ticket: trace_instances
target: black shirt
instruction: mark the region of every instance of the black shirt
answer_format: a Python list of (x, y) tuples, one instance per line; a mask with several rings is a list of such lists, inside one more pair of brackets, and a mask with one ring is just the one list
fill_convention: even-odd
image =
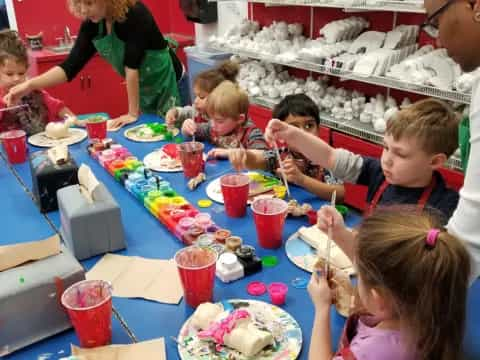
[[(125, 42), (125, 51), (124, 66), (133, 69), (139, 69), (142, 63), (146, 50), (161, 50), (168, 46), (167, 42), (160, 31), (152, 15), (146, 6), (142, 2), (137, 2), (129, 9), (124, 22), (113, 22), (113, 28), (118, 38)], [(99, 35), (100, 23), (95, 23), (89, 20), (86, 20), (82, 22), (75, 44), (66, 60), (59, 66), (64, 70), (69, 81), (73, 79), (96, 53), (96, 49), (93, 43), (93, 39)], [(182, 71), (182, 65), (174, 53), (170, 51), (176, 74), (177, 80), (181, 77)], [(106, 21), (102, 19), (103, 25), (103, 36), (107, 35)]]
[[(438, 171), (433, 174), (436, 178), (436, 184), (426, 204), (426, 209), (436, 209), (442, 213), (442, 220), (446, 223), (453, 213), (457, 206), (459, 196), (457, 192), (451, 189), (447, 188), (444, 180), (442, 176)], [(360, 175), (357, 181), (357, 184), (368, 186), (367, 199), (367, 203), (371, 202), (375, 194), (385, 179), (381, 166), (380, 160), (375, 158), (363, 157), (364, 161)], [(409, 204), (417, 204), (425, 188), (410, 188), (394, 185), (389, 185), (385, 190), (383, 194), (379, 200), (378, 205)]]

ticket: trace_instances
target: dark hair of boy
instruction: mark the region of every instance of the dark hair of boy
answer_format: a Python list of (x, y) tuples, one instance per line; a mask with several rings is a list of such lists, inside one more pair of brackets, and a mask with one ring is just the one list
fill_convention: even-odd
[(293, 95), (288, 95), (281, 100), (274, 108), (272, 113), (272, 117), (280, 120), (285, 121), (289, 115), (295, 116), (310, 117), (314, 119), (317, 125), (318, 125), (320, 121), (319, 116), (319, 107), (315, 104), (311, 98), (304, 94), (295, 94)]

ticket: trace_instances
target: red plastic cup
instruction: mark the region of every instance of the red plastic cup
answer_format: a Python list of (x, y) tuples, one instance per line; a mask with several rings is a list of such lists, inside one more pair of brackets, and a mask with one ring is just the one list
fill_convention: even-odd
[(221, 189), (224, 201), (225, 211), (228, 217), (241, 217), (245, 216), (249, 192), (249, 188), (250, 178), (244, 174), (227, 174), (220, 178)]
[(4, 148), (8, 158), (8, 161), (12, 164), (16, 164), (25, 162), (27, 157), (26, 134), (24, 130), (10, 130), (12, 131), (7, 131), (0, 134), (0, 139), (2, 140)]
[(193, 245), (182, 249), (177, 252), (174, 257), (181, 280), (184, 291), (185, 302), (192, 307), (196, 307), (200, 304), (206, 302), (211, 302), (213, 298), (213, 294), (216, 263), (218, 256), (217, 252), (210, 248), (206, 247), (204, 248)]
[(279, 282), (273, 282), (275, 283), (271, 283), (268, 287), (268, 290), (272, 304), (277, 305), (282, 305), (285, 303), (286, 297), (288, 291), (288, 287), (286, 284)]
[(66, 308), (69, 316), (80, 342), (81, 347), (88, 348), (107, 345), (111, 342), (112, 334), (111, 324), (112, 310), (112, 287), (108, 282), (101, 280), (83, 280), (72, 285), (62, 294), (61, 301), (62, 305)]
[(257, 198), (251, 205), (257, 232), (258, 241), (261, 247), (271, 249), (279, 248), (282, 244), (282, 238), (284, 225), (287, 214), (287, 203), (283, 200), (276, 198)]
[(178, 152), (183, 169), (185, 177), (190, 178), (197, 176), (200, 172), (204, 172), (204, 168), (205, 164), (203, 157), (204, 145), (199, 142), (185, 142), (178, 145)]
[(105, 139), (107, 136), (107, 119), (102, 119), (104, 120), (87, 121), (86, 124), (86, 129), (90, 140), (97, 139)]

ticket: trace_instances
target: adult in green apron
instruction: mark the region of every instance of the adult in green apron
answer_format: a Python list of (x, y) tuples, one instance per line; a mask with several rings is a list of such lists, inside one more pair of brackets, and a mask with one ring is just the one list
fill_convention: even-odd
[[(466, 244), (472, 259), (471, 283), (480, 275), (480, 159), (480, 83), (477, 79), (473, 86), (468, 119), (464, 119), (461, 124), (459, 130), (460, 135), (459, 140), (464, 166), (468, 164), (466, 168), (464, 182), (460, 194), (458, 205), (447, 225), (448, 232), (460, 239)], [(427, 19), (423, 26), (429, 33), (437, 38), (438, 45), (446, 49), (450, 57), (458, 63), (464, 72), (470, 72), (480, 67), (480, 49), (478, 45), (480, 41), (480, 3), (476, 1), (436, 0), (425, 0), (424, 3), (427, 14)]]
[[(171, 108), (180, 104), (180, 100), (177, 82), (182, 73), (182, 66), (161, 33), (150, 11), (140, 0), (67, 0), (72, 13), (83, 20), (75, 44), (64, 62), (42, 74), (12, 88), (4, 99), (9, 104), (18, 102), (22, 96), (29, 92), (73, 80), (93, 56), (98, 53), (126, 80), (128, 99), (128, 113), (117, 118), (111, 124), (116, 127), (135, 121), (141, 112), (163, 115)], [(106, 87), (104, 96), (108, 96), (108, 87)]]
[[(179, 97), (177, 84), (170, 53), (170, 47), (160, 50), (147, 50), (145, 56), (139, 71), (140, 108), (142, 112), (163, 115), (171, 108), (179, 105)], [(116, 35), (113, 25), (109, 34), (102, 36), (104, 32), (103, 23), (100, 23), (98, 36), (93, 41), (95, 47), (100, 55), (123, 77), (125, 77), (125, 68), (124, 64), (125, 50), (125, 43)]]

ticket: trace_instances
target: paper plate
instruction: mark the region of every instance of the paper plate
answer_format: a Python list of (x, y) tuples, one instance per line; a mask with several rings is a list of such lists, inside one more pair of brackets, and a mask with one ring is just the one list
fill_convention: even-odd
[[(159, 149), (155, 151), (146, 155), (143, 160), (144, 165), (148, 168), (155, 171), (160, 172), (179, 172), (184, 171), (180, 161), (173, 159), (162, 151), (163, 150)], [(174, 160), (178, 165), (174, 167), (168, 165), (168, 161)]]
[[(148, 128), (147, 124), (140, 124), (142, 125), (135, 126), (124, 131), (124, 135), (127, 139), (138, 142), (154, 142), (161, 141), (165, 140), (165, 134), (160, 134), (156, 135), (152, 134), (150, 128)], [(176, 136), (180, 133), (178, 128), (174, 128), (172, 132), (172, 136)]]
[[(317, 260), (317, 254), (316, 250), (307, 243), (300, 237), (298, 231), (290, 236), (287, 240), (285, 244), (285, 250), (286, 254), (290, 261), (298, 267), (308, 272), (312, 273), (315, 264)], [(352, 275), (356, 272), (352, 269), (352, 271), (345, 271), (347, 274)]]
[(47, 136), (45, 132), (38, 133), (29, 137), (28, 142), (32, 145), (40, 147), (52, 147), (60, 145), (71, 145), (83, 141), (87, 136), (86, 130), (75, 128), (69, 128), (69, 136), (65, 138), (57, 139), (53, 139)]
[(317, 260), (316, 250), (308, 244), (301, 239), (297, 232), (289, 237), (285, 244), (285, 248), (286, 254), (290, 261), (300, 268), (306, 271), (312, 273), (314, 264)]
[[(258, 172), (247, 172), (247, 175), (251, 178), (250, 187), (249, 203), (251, 203), (252, 199), (257, 196), (266, 195), (270, 193), (273, 197), (273, 185), (264, 185), (274, 181), (276, 186), (282, 184), (280, 180), (272, 176), (265, 175)], [(214, 201), (223, 205), (224, 201), (223, 196), (221, 190), (220, 177), (213, 180), (207, 185), (206, 189), (206, 193), (209, 198)], [(263, 178), (266, 181), (262, 181)]]
[[(271, 331), (275, 339), (275, 346), (265, 348), (259, 353), (255, 355), (254, 359), (259, 360), (265, 360), (296, 359), (301, 351), (303, 341), (301, 328), (295, 319), (288, 313), (277, 306), (260, 301), (247, 299), (246, 300), (234, 299), (227, 302), (228, 307), (247, 309), (253, 316), (254, 320)], [(197, 336), (198, 330), (191, 325), (190, 318), (183, 324), (178, 337), (178, 352), (182, 360), (209, 360), (213, 359), (224, 360), (234, 359), (239, 360), (245, 360), (250, 359), (235, 350), (222, 346), (220, 350), (216, 350), (212, 343), (200, 340)]]
[[(176, 160), (177, 166), (169, 166), (169, 162), (172, 158), (168, 154), (164, 152), (163, 147), (156, 150), (146, 155), (143, 160), (144, 165), (148, 168), (154, 171), (161, 172), (180, 172), (184, 170), (181, 164), (180, 160)], [(206, 161), (206, 155), (204, 152), (203, 157), (204, 161)]]

